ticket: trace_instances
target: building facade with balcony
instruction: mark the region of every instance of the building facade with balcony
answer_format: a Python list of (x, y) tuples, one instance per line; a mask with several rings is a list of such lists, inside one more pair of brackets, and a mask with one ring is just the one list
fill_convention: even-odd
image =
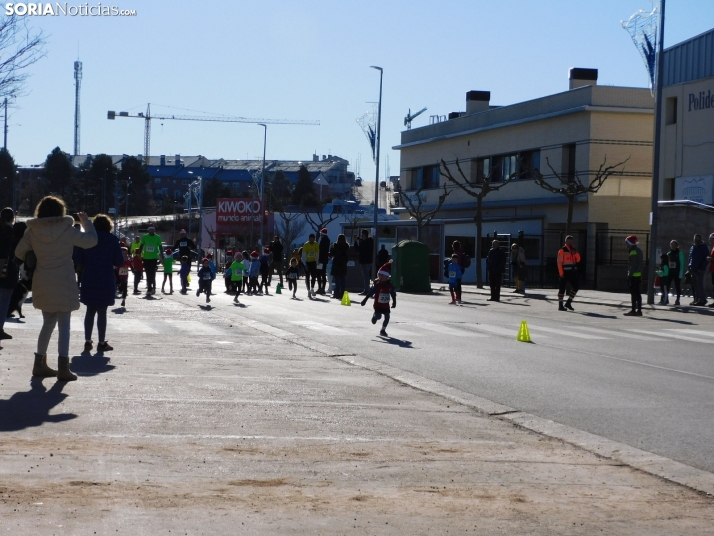
[[(445, 186), (451, 191), (425, 239), (431, 249), (449, 255), (451, 241), (458, 238), (472, 256), (475, 249), (475, 199), (447, 181), (440, 166), (442, 158), (454, 176), (464, 183), (476, 183), (487, 175), (495, 184), (512, 177), (501, 189), (489, 193), (483, 200), (483, 244), (487, 245), (494, 232), (508, 241), (522, 233), (530, 262), (545, 267), (554, 262), (565, 228), (568, 204), (564, 196), (552, 193), (538, 186), (531, 170), (535, 168), (553, 185), (570, 180), (576, 174), (585, 182), (594, 178), (600, 166), (623, 162), (622, 173), (609, 177), (597, 193), (586, 193), (575, 199), (572, 230), (579, 236), (580, 249), (587, 259), (586, 276), (593, 284), (596, 277), (597, 235), (615, 230), (639, 231), (648, 228), (651, 192), (653, 126), (653, 97), (648, 89), (597, 85), (597, 69), (570, 69), (569, 91), (507, 106), (492, 106), (488, 91), (467, 92), (466, 111), (448, 114), (449, 119), (402, 132), (400, 144), (393, 148), (400, 151), (400, 187), (402, 195), (415, 196), (418, 191), (424, 209), (434, 207)], [(402, 201), (396, 211), (405, 221), (411, 218)], [(475, 267), (474, 263), (465, 276), (466, 282), (475, 280)], [(463, 173), (463, 178), (455, 167), (457, 159)]]

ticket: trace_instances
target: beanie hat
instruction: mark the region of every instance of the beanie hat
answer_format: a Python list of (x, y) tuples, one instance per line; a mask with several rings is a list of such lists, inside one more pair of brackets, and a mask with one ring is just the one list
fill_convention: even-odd
[(259, 256), (258, 252), (254, 250), (255, 251), (251, 252), (250, 256), (253, 257), (257, 257), (255, 258), (259, 257)]
[(391, 262), (387, 262), (379, 269), (378, 273), (379, 275), (383, 275), (389, 277), (391, 277)]
[(151, 231), (155, 230), (155, 228), (154, 224), (150, 224), (148, 227), (148, 230)]
[(209, 259), (213, 258), (213, 254), (212, 253), (208, 253), (207, 258)]
[(320, 232), (321, 235), (327, 235), (328, 233), (328, 232), (327, 228), (322, 228)]
[(625, 240), (625, 241), (628, 245), (633, 246), (637, 244), (638, 242), (636, 235), (629, 235)]
[(172, 254), (172, 250), (171, 248), (167, 248), (165, 252), (165, 253), (169, 255)]
[(269, 251), (271, 251), (269, 247), (265, 247), (264, 249), (264, 253), (267, 254), (271, 252)]
[(209, 259), (205, 257), (206, 258), (203, 258), (201, 262), (203, 263), (205, 262), (209, 262)]
[(186, 234), (186, 230), (185, 229), (181, 229), (180, 232), (180, 234)]

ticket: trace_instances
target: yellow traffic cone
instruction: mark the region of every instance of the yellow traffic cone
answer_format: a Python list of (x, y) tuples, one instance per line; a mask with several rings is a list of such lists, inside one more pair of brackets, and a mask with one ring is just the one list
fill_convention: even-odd
[(517, 338), (517, 341), (522, 342), (532, 342), (527, 324), (524, 319), (521, 323)]
[(349, 295), (347, 291), (344, 291), (343, 296), (341, 301), (341, 305), (351, 306), (351, 303)]

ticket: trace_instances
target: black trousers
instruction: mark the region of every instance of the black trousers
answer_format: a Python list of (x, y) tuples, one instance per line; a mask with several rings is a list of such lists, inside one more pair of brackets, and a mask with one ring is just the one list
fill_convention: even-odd
[(560, 278), (559, 283), (558, 297), (560, 301), (563, 299), (566, 289), (567, 285), (570, 284), (569, 298), (574, 298), (579, 288), (578, 277), (578, 273), (574, 270), (564, 270), (564, 276)]
[(158, 259), (144, 259), (144, 268), (146, 273), (147, 285), (147, 290), (155, 290), (156, 284), (156, 275), (158, 263)]
[(628, 282), (631, 296), (632, 310), (636, 312), (641, 310), (642, 305), (641, 284), (641, 276), (630, 276)]
[(501, 289), (503, 274), (490, 272), (489, 275), (489, 284), (491, 292), (491, 301), (500, 301), (500, 297)]

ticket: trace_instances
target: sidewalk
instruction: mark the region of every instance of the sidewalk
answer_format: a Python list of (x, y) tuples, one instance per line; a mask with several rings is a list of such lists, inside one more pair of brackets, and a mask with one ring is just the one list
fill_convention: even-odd
[[(301, 339), (271, 323), (255, 322), (249, 310), (221, 305), (210, 310), (199, 309), (195, 300), (178, 295), (163, 299), (130, 299), (127, 312), (110, 312), (110, 341), (117, 349), (107, 355), (81, 354), (82, 332), (72, 331), (73, 370), (81, 376), (77, 382), (29, 381), (36, 331), (11, 322), (6, 329), (15, 337), (0, 349), (0, 531), (5, 534), (284, 534), (469, 534), (590, 535), (596, 533), (625, 535), (711, 534), (714, 518), (712, 498), (473, 410), (445, 398), (420, 391), (364, 367), (368, 358)], [(73, 329), (81, 329), (82, 312), (73, 314)], [(155, 334), (159, 321), (173, 327)], [(28, 323), (37, 312), (27, 306)]]

